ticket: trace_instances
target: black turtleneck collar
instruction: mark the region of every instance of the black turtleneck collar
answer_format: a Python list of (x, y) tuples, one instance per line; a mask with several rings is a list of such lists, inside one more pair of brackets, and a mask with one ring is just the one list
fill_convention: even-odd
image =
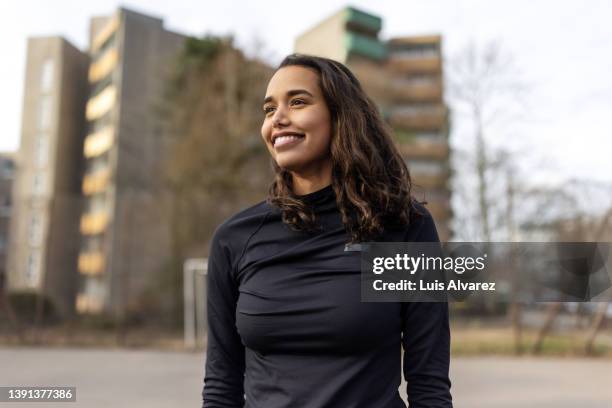
[(328, 202), (335, 202), (335, 193), (331, 184), (323, 188), (307, 194), (303, 195), (295, 195), (298, 199), (304, 202), (312, 205), (317, 204), (322, 204)]

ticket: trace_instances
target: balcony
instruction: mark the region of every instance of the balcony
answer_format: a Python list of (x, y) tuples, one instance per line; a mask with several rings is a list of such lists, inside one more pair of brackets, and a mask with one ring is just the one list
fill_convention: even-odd
[(351, 32), (345, 33), (344, 44), (349, 54), (354, 54), (375, 60), (381, 60), (387, 57), (387, 51), (385, 46), (378, 39)]
[(88, 74), (90, 83), (96, 82), (107, 76), (117, 65), (118, 61), (118, 53), (117, 48), (110, 48), (104, 52), (104, 53), (98, 60), (90, 65), (89, 74)]
[(117, 93), (116, 87), (113, 85), (109, 85), (97, 95), (89, 100), (86, 107), (86, 118), (91, 121), (99, 118), (111, 110), (111, 109), (115, 104)]
[(87, 275), (98, 275), (103, 272), (105, 263), (103, 254), (99, 252), (87, 252), (79, 254), (78, 263), (78, 269), (80, 274)]
[(81, 218), (80, 225), (80, 230), (82, 234), (87, 235), (92, 235), (101, 233), (105, 230), (109, 222), (109, 217), (107, 212), (102, 211), (100, 212), (83, 214)]
[(101, 300), (88, 296), (84, 294), (78, 294), (76, 300), (76, 309), (78, 313), (97, 313), (101, 312), (103, 308), (103, 304)]
[(442, 83), (439, 80), (425, 81), (398, 80), (393, 82), (393, 86), (391, 88), (391, 97), (394, 102), (423, 102), (442, 101), (443, 91)]
[(403, 57), (399, 55), (390, 54), (387, 64), (391, 72), (408, 74), (429, 73), (436, 73), (438, 74), (442, 72), (442, 59), (438, 56), (410, 57)]
[(94, 37), (92, 41), (91, 48), (91, 52), (92, 54), (96, 53), (113, 34), (118, 30), (120, 22), (119, 14), (115, 14), (106, 25), (102, 27), (99, 31)]
[(426, 189), (447, 188), (448, 180), (450, 175), (449, 171), (441, 174), (420, 174), (414, 171), (409, 164), (409, 168), (413, 183), (414, 184)]
[(84, 142), (84, 153), (87, 158), (98, 156), (108, 151), (113, 144), (114, 140), (114, 130), (112, 126), (108, 126), (94, 133), (87, 136)]
[(443, 161), (448, 159), (450, 151), (448, 144), (442, 143), (414, 142), (416, 143), (400, 143), (399, 146), (402, 156), (409, 159), (430, 159)]
[(97, 234), (103, 232), (108, 224), (109, 220), (108, 213), (106, 212), (99, 212), (95, 213), (91, 213), (85, 214), (81, 217), (80, 228), (81, 233), (88, 235), (92, 235)]
[(434, 47), (439, 48), (442, 41), (442, 35), (422, 35), (420, 36), (415, 36), (395, 37), (388, 40), (388, 46), (393, 49), (411, 48), (418, 47)]
[(89, 195), (101, 192), (106, 190), (110, 182), (111, 173), (110, 168), (104, 168), (106, 169), (99, 170), (94, 173), (90, 174), (86, 174), (83, 180), (82, 186), (82, 190), (85, 195)]
[(412, 105), (402, 105), (395, 107), (386, 115), (391, 126), (397, 128), (420, 131), (425, 130), (436, 130), (445, 129), (447, 125), (447, 107), (441, 104), (427, 105), (420, 105), (414, 104)]

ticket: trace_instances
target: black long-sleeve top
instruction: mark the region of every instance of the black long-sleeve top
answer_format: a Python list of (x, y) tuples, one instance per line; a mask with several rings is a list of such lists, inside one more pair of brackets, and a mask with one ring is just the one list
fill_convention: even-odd
[[(403, 367), (410, 408), (452, 408), (449, 373), (450, 335), (447, 303), (404, 303), (360, 302), (360, 252), (344, 251), (349, 237), (342, 224), (332, 185), (300, 197), (314, 208), (323, 230), (315, 233), (293, 231), (281, 221), (281, 211), (263, 201), (234, 215), (218, 227), (213, 235), (208, 262), (208, 343), (203, 392), (203, 407), (290, 408), (406, 408), (398, 392)], [(426, 208), (417, 204), (423, 215), (404, 229), (389, 230), (383, 240), (388, 242), (439, 241), (434, 222)], [(400, 355), (402, 345), (404, 349), (403, 362)]]

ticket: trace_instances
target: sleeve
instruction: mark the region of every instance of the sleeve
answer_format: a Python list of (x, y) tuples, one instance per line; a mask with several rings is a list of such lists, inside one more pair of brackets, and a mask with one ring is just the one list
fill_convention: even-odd
[[(451, 383), (449, 376), (450, 354), (450, 335), (448, 302), (408, 302), (402, 304), (402, 343), (404, 351), (403, 362), (403, 370), (407, 385), (407, 394), (410, 408), (452, 408)], [(413, 240), (423, 242), (440, 242), (432, 216), (428, 212), (419, 220), (421, 226)]]
[(204, 385), (202, 393), (203, 401), (202, 408), (242, 408), (244, 404), (244, 385), (245, 357), (244, 348), (236, 328), (235, 313), (238, 296), (238, 290), (233, 278), (229, 253), (222, 246), (220, 240), (220, 232), (218, 228), (213, 237), (208, 260), (207, 293), (208, 342), (207, 346)]

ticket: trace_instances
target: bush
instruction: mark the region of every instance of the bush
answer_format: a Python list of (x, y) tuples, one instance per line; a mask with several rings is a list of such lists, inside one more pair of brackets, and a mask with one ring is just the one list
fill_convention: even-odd
[(36, 318), (37, 307), (42, 307), (42, 312), (39, 323), (42, 324), (53, 324), (57, 323), (61, 320), (56, 310), (52, 301), (45, 295), (31, 292), (17, 292), (8, 294), (8, 301), (13, 309), (14, 312), (19, 322), (34, 322)]

